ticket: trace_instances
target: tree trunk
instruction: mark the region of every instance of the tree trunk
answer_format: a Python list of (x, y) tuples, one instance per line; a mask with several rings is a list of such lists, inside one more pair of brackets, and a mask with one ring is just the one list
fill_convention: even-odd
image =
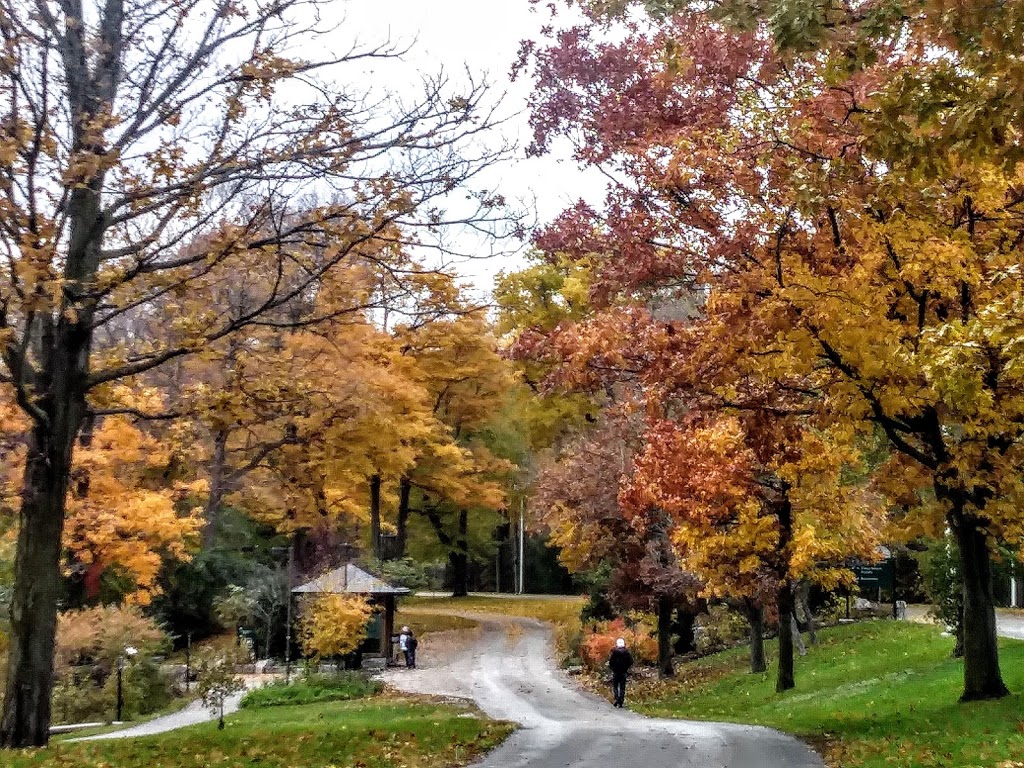
[(694, 628), (696, 616), (692, 611), (682, 608), (678, 608), (676, 615), (677, 617), (674, 629), (677, 637), (674, 647), (674, 650), (677, 655), (683, 655), (691, 653), (695, 651), (694, 639)]
[(1002, 678), (999, 664), (990, 551), (987, 533), (979, 520), (964, 512), (964, 501), (958, 492), (950, 495), (954, 505), (950, 515), (950, 522), (959, 548), (963, 586), (964, 609), (963, 626), (964, 688), (961, 701), (1001, 698), (1010, 694)]
[(455, 548), (449, 554), (449, 559), (452, 569), (452, 597), (468, 596), (468, 511), (464, 509), (459, 512), (459, 522), (458, 535), (455, 542)]
[(658, 662), (659, 677), (669, 678), (674, 676), (672, 645), (671, 646), (673, 602), (669, 596), (659, 596), (657, 603)]
[(792, 541), (792, 507), (787, 490), (782, 491), (783, 495), (778, 508), (778, 517), (780, 534), (779, 547), (782, 558), (779, 569), (781, 581), (777, 596), (779, 656), (776, 686), (777, 693), (795, 688), (795, 668), (793, 637), (790, 628), (793, 622), (794, 600), (792, 585), (788, 578), (789, 547)]
[(222, 506), (225, 489), (228, 430), (219, 427), (214, 434), (214, 446), (210, 468), (209, 492), (204, 512), (204, 523), (201, 535), (201, 544), (203, 551), (208, 550), (212, 547), (216, 533), (218, 517)]
[(381, 476), (375, 474), (370, 479), (370, 516), (371, 550), (376, 561), (382, 560), (381, 553)]
[(82, 407), (73, 405), (62, 413), (52, 413), (51, 430), (37, 425), (33, 430), (27, 455), (19, 521), (14, 590), (10, 606), (10, 642), (3, 714), (0, 724), (0, 747), (46, 746), (49, 736), (57, 607), (61, 589), (60, 563), (67, 488), (70, 472), (72, 447), (81, 418)]
[(410, 502), (412, 486), (411, 482), (408, 478), (404, 477), (400, 479), (399, 492), (399, 501), (397, 519), (396, 554), (397, 558), (405, 558), (408, 539), (408, 523), (410, 512)]
[(791, 626), (792, 640), (796, 649), (800, 656), (806, 656), (807, 650), (801, 635), (795, 611), (791, 616)]
[(810, 605), (810, 584), (809, 580), (805, 579), (798, 584), (796, 594), (796, 611), (802, 611), (805, 617), (805, 622), (809, 639), (811, 645), (817, 645), (818, 641), (815, 620)]
[(764, 673), (767, 669), (767, 664), (764, 641), (764, 616), (762, 607), (750, 604), (745, 608), (744, 613), (749, 624), (750, 665), (752, 674)]
[(793, 602), (792, 588), (788, 582), (784, 582), (778, 591), (777, 602), (779, 617), (778, 622), (779, 658), (776, 686), (777, 693), (795, 688), (794, 655), (794, 646), (792, 633), (789, 629), (793, 621)]
[(954, 647), (952, 653), (952, 658), (963, 658), (964, 654), (964, 614), (963, 607), (961, 604), (959, 619), (953, 628), (953, 632), (955, 641)]

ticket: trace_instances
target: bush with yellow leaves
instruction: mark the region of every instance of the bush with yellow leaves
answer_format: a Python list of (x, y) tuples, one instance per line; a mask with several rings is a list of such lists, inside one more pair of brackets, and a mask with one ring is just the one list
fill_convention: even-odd
[(304, 653), (319, 660), (326, 657), (340, 656), (355, 651), (364, 637), (365, 627), (374, 610), (365, 598), (357, 595), (323, 594), (306, 601), (301, 610), (299, 621), (299, 637)]

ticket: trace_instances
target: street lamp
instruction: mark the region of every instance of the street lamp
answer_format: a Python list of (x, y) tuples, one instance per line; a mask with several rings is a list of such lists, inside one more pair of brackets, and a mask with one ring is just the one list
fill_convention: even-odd
[(138, 654), (138, 649), (131, 646), (126, 646), (122, 654), (118, 655), (117, 670), (117, 687), (116, 722), (122, 722), (123, 698), (123, 671), (126, 656), (131, 658)]
[[(287, 587), (286, 614), (285, 659), (285, 683), (290, 682), (291, 667), (292, 613), (292, 592), (294, 561), (294, 535), (290, 540), (286, 551), (288, 556), (286, 577)], [(276, 554), (284, 554), (285, 548), (273, 546), (272, 551)]]

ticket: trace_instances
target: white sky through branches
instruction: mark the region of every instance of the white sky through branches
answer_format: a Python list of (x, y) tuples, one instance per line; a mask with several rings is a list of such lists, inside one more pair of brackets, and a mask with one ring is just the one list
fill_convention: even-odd
[[(497, 93), (506, 93), (501, 113), (512, 116), (501, 130), (504, 137), (518, 145), (517, 160), (492, 170), (480, 181), (512, 201), (521, 199), (532, 208), (536, 204), (536, 219), (544, 223), (580, 197), (596, 202), (603, 196), (604, 182), (597, 173), (580, 173), (566, 151), (560, 157), (524, 158), (525, 149), (531, 138), (525, 105), (532, 84), (528, 77), (510, 83), (509, 75), (523, 39), (538, 39), (541, 27), (550, 22), (549, 13), (543, 6), (535, 8), (526, 0), (335, 0), (346, 16), (339, 33), (348, 40), (357, 39), (367, 45), (389, 40), (400, 48), (412, 47), (400, 62), (375, 62), (367, 68), (368, 87), (380, 93), (385, 89), (414, 97), (421, 74), (432, 75), (443, 69), (454, 80), (465, 79), (467, 68), (476, 77), (485, 74)], [(514, 268), (522, 261), (509, 255), (455, 264), (459, 273), (471, 279), (478, 290), (489, 291), (495, 273)], [(466, 234), (458, 236), (457, 250), (485, 253), (494, 246)], [(508, 243), (503, 248), (526, 248), (518, 243)]]

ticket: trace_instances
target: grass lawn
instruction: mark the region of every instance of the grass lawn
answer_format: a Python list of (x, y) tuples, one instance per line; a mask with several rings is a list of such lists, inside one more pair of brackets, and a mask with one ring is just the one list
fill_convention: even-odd
[(207, 768), (324, 768), (331, 766), (351, 766), (361, 768), (443, 768), (468, 764), (501, 742), (513, 728), (509, 724), (484, 720), (464, 710), (404, 697), (387, 696), (352, 701), (246, 710), (230, 717), (225, 731), (218, 731), (214, 722), (153, 737), (71, 744), (55, 743), (45, 750), (5, 753), (5, 768)]
[(395, 626), (396, 632), (404, 625), (409, 625), (416, 634), (420, 636), (436, 632), (470, 629), (477, 627), (477, 622), (458, 616), (447, 614), (432, 613), (429, 608), (403, 605), (395, 614)]
[(509, 596), (479, 596), (475, 595), (461, 598), (443, 597), (415, 597), (403, 602), (402, 611), (452, 611), (490, 613), (510, 616), (531, 617), (558, 624), (578, 620), (578, 615), (587, 598), (574, 596), (527, 597)]
[[(999, 701), (957, 704), (962, 687), (962, 663), (950, 658), (952, 639), (941, 637), (937, 628), (919, 624), (878, 621), (824, 630), (819, 647), (809, 647), (808, 657), (797, 658), (796, 689), (780, 695), (774, 692), (775, 668), (762, 675), (748, 674), (746, 649), (736, 649), (681, 666), (677, 682), (634, 685), (629, 694), (635, 709), (650, 715), (761, 724), (776, 727), (804, 738), (820, 748), (830, 765), (846, 768), (1016, 768), (1024, 762), (1024, 709), (1020, 695), (1024, 690), (1024, 641), (1001, 640), (1001, 665), (1007, 684), (1017, 694)], [(775, 646), (769, 645), (770, 659), (775, 655)]]

